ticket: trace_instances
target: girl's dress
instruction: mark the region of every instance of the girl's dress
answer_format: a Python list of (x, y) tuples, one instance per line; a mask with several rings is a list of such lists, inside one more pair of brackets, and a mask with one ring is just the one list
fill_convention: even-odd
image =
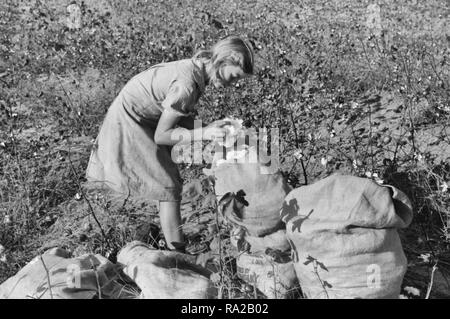
[(177, 167), (171, 158), (171, 146), (157, 145), (154, 139), (154, 133), (163, 110), (168, 109), (183, 116), (192, 115), (194, 106), (205, 89), (205, 72), (203, 66), (193, 59), (183, 60), (159, 64), (148, 69), (135, 76), (125, 85), (108, 110), (91, 154), (87, 170), (87, 178), (89, 187), (106, 188), (126, 197), (146, 200), (167, 201), (177, 201), (181, 199), (182, 181)]

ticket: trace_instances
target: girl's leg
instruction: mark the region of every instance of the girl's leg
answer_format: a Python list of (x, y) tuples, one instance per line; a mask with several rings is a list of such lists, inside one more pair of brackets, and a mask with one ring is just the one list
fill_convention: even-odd
[(172, 244), (172, 242), (180, 243), (184, 243), (184, 239), (181, 228), (181, 224), (180, 201), (160, 201), (159, 205), (160, 209), (159, 208), (161, 226), (165, 237), (168, 248), (172, 250), (176, 248)]

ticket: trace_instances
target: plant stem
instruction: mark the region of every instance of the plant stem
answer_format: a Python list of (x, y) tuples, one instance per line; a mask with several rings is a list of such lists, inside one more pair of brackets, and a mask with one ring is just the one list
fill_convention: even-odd
[(39, 257), (42, 263), (46, 273), (47, 282), (49, 289), (49, 291), (51, 299), (54, 299), (53, 295), (52, 288), (50, 280), (50, 274), (48, 268), (47, 268), (42, 256), (43, 255), (39, 255)]
[(433, 284), (434, 280), (434, 274), (437, 269), (437, 263), (435, 263), (432, 269), (431, 275), (430, 282), (428, 286), (428, 287), (425, 299), (429, 299)]

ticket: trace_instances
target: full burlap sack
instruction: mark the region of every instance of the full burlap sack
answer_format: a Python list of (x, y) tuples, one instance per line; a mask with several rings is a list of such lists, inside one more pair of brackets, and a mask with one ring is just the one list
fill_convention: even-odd
[(314, 184), (298, 188), (289, 193), (284, 202), (281, 214), (286, 224), (288, 238), (293, 247), (295, 268), (303, 293), (309, 298), (398, 298), (407, 263), (397, 230), (408, 226), (412, 219), (412, 209), (410, 201), (401, 191), (389, 186), (381, 186), (370, 180), (351, 176), (333, 175)]
[(135, 241), (130, 243), (121, 250), (118, 256), (118, 262), (125, 266), (124, 273), (130, 277), (138, 286), (141, 290), (141, 298), (146, 299), (205, 299), (214, 298), (218, 295), (213, 284), (209, 279), (210, 273), (207, 269), (195, 264), (195, 256), (169, 251), (156, 250), (140, 242)]
[(271, 257), (263, 253), (257, 254), (252, 254), (242, 253), (237, 258), (237, 273), (238, 277), (250, 285), (255, 287), (269, 299), (285, 299), (291, 297), (296, 291), (298, 284), (292, 260), (283, 261), (283, 262), (273, 260)]
[(213, 173), (215, 180), (215, 189), (216, 195), (219, 200), (228, 193), (237, 193), (242, 190), (245, 194), (245, 199), (249, 206), (237, 205), (232, 201), (223, 207), (223, 215), (234, 224), (245, 228), (249, 235), (260, 237), (270, 234), (284, 227), (279, 214), (284, 199), (286, 195), (291, 189), (276, 166), (268, 167), (258, 162), (252, 162), (251, 158), (258, 159), (255, 148), (243, 148), (243, 154), (248, 157), (235, 162), (227, 160), (214, 168)]
[(282, 252), (289, 251), (291, 248), (289, 242), (287, 238), (285, 229), (281, 229), (271, 234), (267, 235), (263, 237), (257, 237), (248, 235), (244, 235), (243, 238), (250, 246), (250, 253), (257, 253), (266, 251), (268, 249), (278, 250)]
[(62, 249), (50, 249), (41, 256), (37, 256), (14, 276), (10, 278), (0, 285), (0, 299), (80, 299), (105, 298), (130, 298), (130, 295), (126, 296), (123, 290), (123, 286), (117, 283), (117, 267), (105, 258), (99, 255), (85, 255), (75, 258), (69, 258), (69, 253)]

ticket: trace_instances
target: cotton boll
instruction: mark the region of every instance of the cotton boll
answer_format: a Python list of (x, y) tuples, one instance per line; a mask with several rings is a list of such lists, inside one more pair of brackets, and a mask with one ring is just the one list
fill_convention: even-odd
[(235, 126), (231, 125), (228, 125), (224, 126), (224, 127), (229, 135), (235, 135), (237, 130), (236, 130)]
[(239, 150), (235, 150), (233, 149), (227, 152), (226, 157), (227, 160), (237, 160), (241, 159), (245, 157), (248, 151), (248, 147), (244, 146), (243, 149)]
[(236, 141), (238, 135), (241, 133), (243, 120), (239, 119), (228, 118), (224, 118), (222, 121), (230, 123), (222, 126), (226, 131), (226, 135), (224, 139), (219, 139), (216, 141), (220, 144), (219, 145), (227, 147), (227, 148), (233, 146)]
[(10, 225), (11, 223), (11, 219), (9, 215), (5, 215), (4, 220), (3, 218), (3, 223), (6, 225)]
[(406, 286), (405, 288), (404, 286), (404, 291), (414, 296), (415, 296), (419, 297), (420, 295), (420, 290), (414, 287)]
[(218, 160), (217, 160), (215, 164), (216, 164), (217, 167), (223, 164), (227, 163), (228, 162), (224, 159), (220, 159)]

